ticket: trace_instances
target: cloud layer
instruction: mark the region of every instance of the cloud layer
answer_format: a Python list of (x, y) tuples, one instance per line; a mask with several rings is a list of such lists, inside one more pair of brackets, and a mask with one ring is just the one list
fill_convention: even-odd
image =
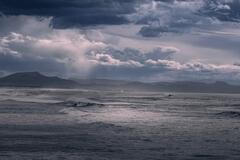
[(55, 31), (49, 32), (45, 35), (38, 36), (26, 35), (12, 32), (5, 36), (0, 39), (0, 69), (8, 71), (25, 71), (38, 70), (43, 72), (58, 73), (63, 75), (68, 73), (75, 72), (84, 74), (90, 69), (84, 53), (91, 49), (94, 49), (104, 47), (104, 44), (100, 42), (92, 42), (88, 40), (81, 34), (77, 31), (73, 30), (64, 30), (62, 31)]
[[(184, 27), (184, 28), (202, 23), (202, 21), (210, 21), (206, 18), (215, 18), (219, 20), (239, 22), (240, 3), (239, 0), (161, 0), (154, 0), (150, 1), (142, 0), (96, 0), (92, 1), (88, 0), (73, 0), (69, 1), (63, 0), (25, 0), (21, 1), (15, 0), (0, 0), (0, 11), (5, 15), (24, 15), (44, 17), (53, 17), (51, 25), (55, 28), (60, 28), (79, 27), (92, 25), (111, 24), (118, 25), (128, 23), (147, 24), (151, 26), (153, 31), (164, 32), (177, 32), (179, 27)], [(148, 36), (152, 34), (144, 32), (149, 32), (146, 27), (140, 33)]]
[(25, 0), (21, 1), (15, 0), (2, 0), (0, 3), (0, 12), (6, 15), (24, 15), (46, 17), (53, 17), (51, 25), (55, 28), (60, 28), (79, 27), (92, 25), (109, 24), (123, 24), (128, 22), (124, 15), (134, 12), (134, 8), (136, 1), (134, 0), (96, 0), (92, 1), (88, 0), (73, 0), (69, 1), (63, 0)]
[(140, 80), (144, 81), (177, 80), (225, 80), (231, 82), (238, 82), (240, 78), (239, 56), (239, 48), (240, 36), (239, 27), (240, 4), (239, 0), (150, 0), (98, 0), (94, 1), (86, 0), (25, 0), (21, 1), (13, 0), (0, 0), (0, 74), (22, 71), (40, 71), (49, 74), (71, 77), (83, 77), (106, 78)]

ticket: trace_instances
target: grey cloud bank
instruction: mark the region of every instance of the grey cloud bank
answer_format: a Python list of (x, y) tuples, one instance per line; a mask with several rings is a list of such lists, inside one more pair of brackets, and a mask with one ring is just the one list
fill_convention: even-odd
[[(221, 80), (236, 83), (240, 80), (239, 53), (240, 50), (238, 45), (240, 41), (239, 22), (239, 10), (240, 2), (237, 0), (227, 0), (214, 1), (202, 0), (198, 1), (176, 0), (158, 0), (152, 1), (138, 0), (98, 0), (94, 1), (84, 0), (80, 1), (76, 0), (71, 1), (59, 0), (36, 0), (32, 1), (0, 0), (0, 12), (2, 13), (0, 17), (0, 68), (1, 74), (22, 71), (39, 71), (48, 74), (71, 77), (86, 77), (99, 78), (126, 79), (146, 81), (160, 81), (195, 80), (208, 81)], [(129, 35), (131, 28), (133, 32)]]
[(57, 28), (79, 27), (84, 26), (92, 25), (109, 24), (122, 24), (128, 22), (124, 15), (134, 12), (134, 6), (137, 1), (131, 0), (96, 0), (92, 1), (86, 0), (74, 0), (70, 1), (62, 0), (25, 0), (21, 1), (13, 0), (2, 0), (0, 3), (0, 10), (3, 14), (8, 15), (23, 15), (36, 16), (49, 17), (53, 17), (51, 23), (52, 27)]

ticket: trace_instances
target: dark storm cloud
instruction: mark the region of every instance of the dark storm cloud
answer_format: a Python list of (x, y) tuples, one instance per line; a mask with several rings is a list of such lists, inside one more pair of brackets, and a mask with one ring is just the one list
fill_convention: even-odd
[(20, 0), (22, 1), (16, 0), (0, 0), (0, 11), (5, 15), (27, 15), (34, 16), (53, 17), (52, 26), (58, 28), (73, 27), (93, 25), (106, 24), (122, 24), (128, 22), (124, 15), (134, 12), (135, 5), (136, 1), (134, 0), (73, 0)]
[(200, 13), (207, 16), (214, 17), (222, 21), (226, 21), (239, 22), (240, 20), (240, 1), (238, 0), (205, 0), (205, 4), (202, 9), (201, 7)]
[(163, 26), (156, 26), (158, 27), (150, 26), (145, 26), (144, 28), (143, 26), (139, 32), (140, 34), (141, 35), (145, 37), (157, 37), (162, 35), (162, 33), (170, 32), (173, 33), (177, 33), (180, 31), (176, 28), (174, 28)]
[(154, 1), (168, 2), (166, 3), (181, 2), (188, 2), (190, 3), (196, 1), (194, 2), (198, 2), (202, 1), (203, 5), (204, 6), (200, 7), (196, 14), (198, 14), (210, 17), (216, 18), (222, 21), (226, 21), (239, 22), (240, 20), (240, 1), (238, 0), (156, 0)]
[(189, 31), (192, 27), (196, 27), (200, 24), (208, 24), (209, 20), (205, 17), (198, 14), (197, 13), (203, 3), (200, 3), (203, 1), (184, 1), (186, 0), (178, 1), (159, 0), (154, 2), (147, 5), (146, 5), (141, 8), (139, 8), (137, 14), (134, 14), (133, 18), (131, 19), (135, 20), (135, 23), (144, 25), (139, 32), (142, 36), (147, 37), (156, 37), (160, 36), (165, 33), (184, 33)]
[(214, 24), (216, 21), (225, 22), (240, 22), (240, 0), (155, 0), (154, 3), (149, 3), (147, 7), (146, 5), (138, 10), (138, 12), (133, 19), (133, 22), (135, 19), (135, 23), (145, 25), (139, 32), (141, 36), (148, 37), (157, 37), (161, 36), (165, 33), (183, 33), (191, 31), (192, 28), (200, 28)]
[[(5, 15), (25, 15), (45, 17), (53, 17), (51, 24), (54, 28), (66, 28), (86, 26), (92, 25), (111, 24), (116, 25), (129, 23), (131, 22), (139, 24), (146, 24), (148, 25), (153, 22), (159, 21), (163, 22), (166, 18), (164, 14), (158, 14), (167, 11), (172, 17), (169, 21), (158, 27), (143, 28), (140, 33), (144, 36), (152, 36), (151, 29), (154, 33), (175, 32), (179, 32), (183, 29), (189, 28), (199, 22), (199, 16), (212, 17), (225, 21), (239, 21), (240, 17), (240, 0), (154, 0), (150, 1), (144, 0), (20, 0), (0, 0), (0, 11)], [(131, 20), (125, 16), (137, 12), (136, 9), (142, 4), (152, 4), (153, 2), (158, 3), (154, 11), (150, 9), (148, 14), (137, 20)], [(192, 9), (194, 3), (202, 3), (202, 6), (195, 10)], [(182, 6), (183, 3), (188, 6), (183, 9)], [(183, 19), (184, 21), (179, 22), (178, 19)]]

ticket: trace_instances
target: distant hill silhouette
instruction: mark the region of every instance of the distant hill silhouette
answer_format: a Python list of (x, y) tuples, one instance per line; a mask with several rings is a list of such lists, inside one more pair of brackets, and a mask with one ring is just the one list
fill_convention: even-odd
[(41, 74), (37, 72), (21, 72), (23, 73), (18, 73), (12, 74), (8, 76), (1, 78), (0, 79), (0, 86), (9, 87), (45, 87), (50, 88), (48, 87), (55, 88), (70, 88), (78, 86), (79, 85), (75, 82), (71, 80), (68, 80), (56, 77), (49, 77)]
[(157, 92), (161, 91), (166, 92), (188, 92), (209, 93), (240, 93), (240, 86), (232, 85), (229, 84), (225, 82), (218, 81), (214, 83), (193, 82), (189, 81), (169, 82), (162, 82), (146, 83), (140, 82), (115, 80), (103, 79), (85, 79), (87, 80), (82, 79), (78, 80), (79, 79), (73, 79), (77, 82), (78, 82), (81, 87), (81, 88), (92, 89), (114, 90), (127, 91), (150, 91)]
[(240, 86), (231, 85), (227, 83), (221, 81), (213, 83), (207, 83), (186, 81), (180, 82), (162, 82), (148, 83), (129, 81), (118, 80), (100, 79), (76, 79), (70, 80), (64, 79), (57, 77), (51, 77), (43, 75), (37, 72), (23, 72), (21, 73), (17, 73), (1, 78), (0, 79), (0, 87), (27, 87), (50, 88), (78, 88), (94, 90), (121, 91), (138, 91), (169, 92), (188, 92), (211, 93), (240, 93)]

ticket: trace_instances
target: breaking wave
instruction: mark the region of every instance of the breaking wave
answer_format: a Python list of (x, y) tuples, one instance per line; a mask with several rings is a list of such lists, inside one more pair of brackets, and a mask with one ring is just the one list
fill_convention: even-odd
[(98, 102), (94, 100), (92, 100), (85, 98), (72, 98), (70, 99), (69, 99), (63, 102), (57, 103), (60, 105), (73, 108), (81, 108), (96, 107), (102, 107), (105, 105), (102, 103)]

